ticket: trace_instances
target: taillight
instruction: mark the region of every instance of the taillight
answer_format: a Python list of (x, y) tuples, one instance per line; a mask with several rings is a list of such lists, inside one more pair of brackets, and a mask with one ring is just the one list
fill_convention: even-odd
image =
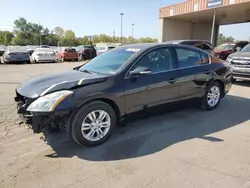
[(82, 54), (85, 54), (86, 52), (86, 50), (83, 50)]

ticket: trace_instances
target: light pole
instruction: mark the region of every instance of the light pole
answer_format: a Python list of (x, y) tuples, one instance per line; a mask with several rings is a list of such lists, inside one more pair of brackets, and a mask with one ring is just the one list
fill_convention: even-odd
[(40, 26), (41, 26), (39, 21), (39, 45), (41, 48), (41, 33)]
[(133, 39), (134, 29), (134, 24), (132, 24), (132, 35), (131, 35)]
[(122, 36), (123, 22), (123, 17), (124, 13), (120, 13), (121, 17), (121, 44), (122, 42)]

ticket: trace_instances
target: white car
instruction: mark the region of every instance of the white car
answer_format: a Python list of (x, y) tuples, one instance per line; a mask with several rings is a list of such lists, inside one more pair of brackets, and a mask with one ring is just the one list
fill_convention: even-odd
[(32, 60), (34, 63), (39, 62), (55, 62), (57, 61), (55, 52), (52, 49), (48, 48), (36, 48), (32, 55)]

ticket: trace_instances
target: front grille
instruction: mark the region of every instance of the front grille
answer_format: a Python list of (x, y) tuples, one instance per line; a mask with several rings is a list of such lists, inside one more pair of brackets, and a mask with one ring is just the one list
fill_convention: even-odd
[(240, 64), (236, 64), (231, 62), (235, 68), (236, 67), (246, 68), (250, 68), (250, 64), (248, 65)]
[(250, 65), (250, 58), (246, 58), (242, 57), (243, 58), (239, 57), (236, 57), (232, 59), (231, 63), (235, 65), (242, 65), (243, 66)]

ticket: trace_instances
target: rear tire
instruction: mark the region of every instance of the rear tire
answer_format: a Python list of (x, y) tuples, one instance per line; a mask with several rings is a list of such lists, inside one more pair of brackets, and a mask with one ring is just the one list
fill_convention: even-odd
[(201, 105), (203, 109), (208, 110), (212, 110), (216, 108), (219, 104), (222, 96), (222, 88), (220, 83), (215, 81), (216, 82), (213, 82), (207, 87), (204, 95), (202, 99), (202, 103)]
[(71, 125), (71, 135), (74, 141), (78, 144), (82, 146), (85, 146), (90, 147), (99, 145), (105, 142), (111, 135), (115, 128), (117, 121), (117, 117), (112, 107), (106, 103), (99, 101), (95, 101), (85, 105), (81, 108), (78, 111), (74, 116)]

